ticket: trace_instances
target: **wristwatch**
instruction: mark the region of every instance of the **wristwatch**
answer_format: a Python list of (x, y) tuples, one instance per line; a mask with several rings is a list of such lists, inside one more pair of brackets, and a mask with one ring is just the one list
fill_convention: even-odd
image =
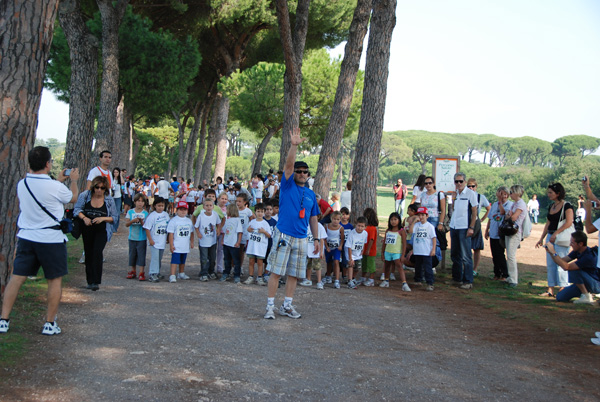
[(559, 255), (555, 252), (553, 255), (554, 257), (558, 257)]

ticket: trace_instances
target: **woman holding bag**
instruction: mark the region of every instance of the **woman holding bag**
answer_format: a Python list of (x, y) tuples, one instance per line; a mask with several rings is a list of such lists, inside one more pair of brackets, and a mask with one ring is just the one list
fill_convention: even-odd
[[(547, 193), (549, 199), (553, 202), (548, 211), (547, 221), (540, 239), (536, 244), (536, 248), (543, 246), (547, 242), (554, 243), (556, 254), (561, 257), (567, 256), (569, 248), (569, 237), (573, 229), (574, 213), (573, 206), (565, 200), (566, 193), (564, 187), (559, 183), (553, 183), (548, 186)], [(555, 297), (553, 287), (559, 286), (561, 289), (568, 285), (568, 272), (560, 268), (552, 259), (550, 255), (546, 253), (548, 287), (547, 291), (539, 295), (544, 296)], [(567, 239), (566, 243), (560, 240), (566, 235)]]
[(524, 192), (523, 185), (514, 185), (510, 187), (509, 195), (513, 203), (507, 211), (502, 203), (498, 205), (500, 214), (504, 214), (504, 220), (510, 219), (515, 224), (518, 229), (516, 233), (512, 235), (506, 235), (504, 241), (505, 241), (508, 278), (505, 280), (509, 287), (515, 288), (518, 283), (518, 269), (516, 257), (516, 253), (520, 243), (522, 234), (523, 221), (527, 216), (527, 207), (525, 203), (521, 198)]

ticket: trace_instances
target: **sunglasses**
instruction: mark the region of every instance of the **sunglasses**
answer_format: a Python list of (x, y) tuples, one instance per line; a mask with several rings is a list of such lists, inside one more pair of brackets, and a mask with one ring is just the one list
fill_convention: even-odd
[(295, 173), (300, 174), (307, 174), (310, 172), (307, 170), (295, 170)]
[(95, 189), (107, 190), (106, 189), (106, 187), (96, 186), (95, 185)]
[(454, 183), (457, 184), (464, 183), (464, 180), (454, 180)]
[(467, 185), (468, 188), (474, 188), (477, 186), (475, 185)]
[(434, 183), (433, 182), (424, 182), (425, 185), (429, 185)]

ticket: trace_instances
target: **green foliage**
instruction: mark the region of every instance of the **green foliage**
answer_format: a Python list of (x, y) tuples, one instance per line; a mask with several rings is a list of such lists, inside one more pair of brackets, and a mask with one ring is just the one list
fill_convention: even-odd
[(227, 158), (225, 174), (226, 177), (233, 176), (237, 176), (240, 178), (248, 179), (251, 166), (251, 159), (239, 156), (231, 156)]
[[(165, 172), (168, 166), (168, 162), (167, 147), (173, 148), (177, 141), (178, 132), (176, 128), (169, 126), (153, 127), (143, 129), (136, 129), (136, 133), (140, 142), (140, 149), (136, 160), (137, 165), (135, 174), (139, 177), (145, 177), (153, 174)], [(176, 161), (178, 157), (178, 148), (175, 146), (175, 155), (173, 160)]]
[(63, 30), (57, 22), (55, 28), (52, 43), (49, 54), (49, 59), (44, 80), (44, 86), (52, 91), (61, 102), (69, 103), (69, 88), (71, 77), (71, 67), (69, 47)]
[(52, 168), (50, 173), (53, 177), (57, 177), (61, 171), (63, 167), (65, 148), (66, 144), (62, 143), (58, 140), (54, 138), (51, 138), (46, 140), (42, 139), (36, 139), (34, 145), (35, 146), (43, 146), (48, 147), (52, 156), (53, 161)]
[(552, 144), (552, 154), (558, 157), (560, 165), (562, 165), (566, 158), (570, 156), (575, 156), (579, 155), (582, 159), (588, 154), (595, 152), (600, 146), (600, 139), (585, 135), (571, 135), (557, 138)]

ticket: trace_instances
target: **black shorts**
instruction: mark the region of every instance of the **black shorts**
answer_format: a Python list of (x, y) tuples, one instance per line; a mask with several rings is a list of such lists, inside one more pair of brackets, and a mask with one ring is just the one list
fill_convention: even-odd
[(132, 207), (133, 205), (132, 197), (128, 196), (129, 195), (124, 195), (123, 198), (123, 202), (124, 204), (129, 206)]
[(60, 243), (40, 243), (18, 238), (16, 256), (14, 262), (13, 274), (21, 276), (35, 276), (39, 270), (41, 265), (46, 279), (55, 279), (64, 276), (68, 274), (66, 242)]

